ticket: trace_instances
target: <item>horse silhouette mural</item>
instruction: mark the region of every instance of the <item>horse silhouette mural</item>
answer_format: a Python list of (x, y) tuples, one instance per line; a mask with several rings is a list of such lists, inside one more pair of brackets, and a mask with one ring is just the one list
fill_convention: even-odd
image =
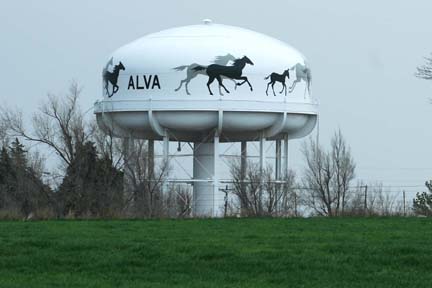
[(285, 96), (287, 95), (287, 91), (285, 82), (285, 78), (290, 78), (289, 71), (289, 69), (287, 69), (281, 74), (276, 73), (274, 72), (272, 73), (268, 76), (263, 79), (266, 80), (269, 78), (270, 78), (270, 82), (267, 83), (266, 95), (268, 96), (268, 90), (270, 85), (271, 85), (273, 92), (274, 96), (276, 96), (274, 89), (274, 86), (276, 82), (280, 82), (282, 85), (282, 89), (279, 93), (281, 94), (284, 90), (285, 92)]
[[(115, 65), (113, 69), (113, 72), (108, 71), (109, 66), (113, 66), (113, 58), (111, 58), (104, 69), (103, 72), (104, 88), (108, 97), (111, 97), (118, 91), (119, 87), (117, 84), (120, 71), (121, 70), (125, 70), (125, 68), (121, 61), (119, 64)], [(112, 86), (112, 92), (109, 91), (108, 86), (110, 82)]]
[[(194, 68), (198, 67), (198, 66), (202, 67), (206, 67), (206, 66), (195, 63), (188, 65), (184, 65), (173, 68), (174, 70), (178, 71), (182, 71), (186, 68), (186, 78), (182, 80), (181, 81), (179, 85), (175, 90), (175, 91), (179, 91), (184, 83), (185, 83), (185, 88), (187, 95), (191, 95), (188, 89), (188, 85), (190, 81), (196, 77), (198, 75), (207, 75), (205, 70), (195, 70)], [(229, 61), (234, 61), (236, 58), (232, 55), (228, 53), (229, 54), (227, 54), (223, 56), (216, 56), (213, 62), (214, 64), (223, 65), (227, 65)], [(219, 87), (219, 93), (222, 95), (221, 87)], [(235, 83), (234, 79), (233, 82)]]
[(305, 65), (300, 64), (302, 63), (298, 63), (291, 68), (288, 70), (295, 70), (296, 80), (294, 80), (292, 85), (289, 89), (289, 93), (293, 92), (294, 88), (295, 88), (297, 83), (301, 82), (301, 80), (305, 81), (306, 84), (304, 94), (305, 99), (306, 97), (306, 88), (308, 92), (310, 95), (310, 88), (312, 79), (311, 70)]
[(192, 69), (198, 71), (205, 71), (209, 78), (207, 85), (210, 95), (214, 95), (213, 94), (210, 88), (210, 85), (216, 78), (219, 84), (219, 87), (223, 88), (226, 93), (230, 93), (226, 87), (223, 84), (222, 78), (226, 78), (234, 80), (243, 80), (243, 82), (239, 83), (236, 82), (235, 87), (243, 85), (244, 83), (248, 83), (251, 91), (253, 91), (252, 85), (251, 85), (246, 76), (242, 76), (242, 71), (247, 64), (254, 65), (252, 61), (246, 56), (235, 60), (231, 66), (227, 66), (216, 64), (212, 64), (206, 67), (204, 66), (197, 66)]

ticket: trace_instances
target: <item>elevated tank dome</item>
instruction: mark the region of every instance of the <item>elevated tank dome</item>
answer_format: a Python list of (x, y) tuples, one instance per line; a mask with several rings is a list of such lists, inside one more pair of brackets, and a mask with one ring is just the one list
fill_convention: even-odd
[[(193, 179), (185, 180), (193, 185), (193, 214), (199, 216), (221, 216), (225, 202), (223, 193), (220, 167), (222, 155), (219, 142), (241, 142), (241, 158), (246, 159), (247, 141), (260, 141), (260, 170), (264, 170), (265, 156), (265, 142), (273, 139), (276, 143), (276, 175), (282, 176), (282, 139), (284, 143), (284, 174), (288, 176), (288, 140), (308, 135), (315, 128), (318, 112), (318, 105), (311, 93), (312, 74), (308, 63), (303, 55), (291, 46), (271, 37), (247, 29), (217, 24), (206, 18), (201, 24), (170, 29), (147, 35), (121, 47), (109, 56), (102, 73), (102, 100), (95, 103), (95, 112), (99, 126), (111, 135), (124, 138), (124, 147), (128, 147), (135, 138), (149, 139), (149, 167), (154, 166), (154, 140), (163, 140), (163, 165), (168, 165), (171, 158), (169, 151), (170, 141), (183, 142), (194, 142), (190, 146), (193, 151)], [(125, 162), (133, 156), (127, 154), (129, 148), (125, 148)], [(164, 180), (161, 190), (166, 191), (168, 180)], [(246, 169), (246, 161), (241, 160), (242, 169)]]
[[(139, 138), (159, 139), (165, 129), (169, 129), (179, 140), (190, 141), (202, 138), (203, 132), (215, 129), (233, 141), (252, 139), (257, 131), (266, 131), (269, 137), (278, 137), (287, 132), (290, 138), (301, 137), (309, 133), (315, 125), (317, 110), (317, 102), (311, 93), (312, 74), (309, 64), (301, 53), (289, 45), (274, 38), (247, 29), (213, 23), (210, 19), (205, 19), (202, 24), (174, 28), (147, 35), (119, 48), (110, 56), (103, 70), (103, 100), (95, 104), (95, 112), (102, 127), (109, 124), (119, 136), (132, 133)], [(102, 113), (107, 114), (109, 121), (102, 120)]]
[(205, 19), (203, 24), (174, 28), (147, 35), (121, 47), (109, 57), (122, 62), (128, 68), (123, 75), (136, 72), (169, 73), (175, 85), (184, 75), (175, 72), (174, 67), (196, 63), (204, 65), (208, 65), (218, 61), (222, 64), (229, 65), (237, 58), (245, 56), (251, 59), (254, 65), (245, 67), (244, 73), (254, 74), (261, 73), (282, 72), (298, 63), (305, 64), (305, 57), (298, 51), (291, 46), (274, 38), (247, 29), (212, 23), (211, 20)]

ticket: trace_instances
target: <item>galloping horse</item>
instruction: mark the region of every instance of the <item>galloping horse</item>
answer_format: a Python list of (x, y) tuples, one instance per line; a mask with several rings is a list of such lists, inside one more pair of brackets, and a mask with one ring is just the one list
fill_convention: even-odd
[[(204, 70), (194, 70), (195, 67), (200, 66), (205, 66), (195, 63), (188, 65), (184, 65), (173, 68), (173, 69), (177, 71), (181, 71), (187, 68), (186, 72), (187, 74), (185, 79), (181, 80), (180, 85), (174, 90), (177, 91), (182, 87), (183, 83), (185, 83), (185, 86), (187, 95), (190, 95), (188, 88), (188, 85), (190, 81), (198, 75), (206, 75), (206, 71)], [(223, 56), (217, 56), (213, 62), (215, 64), (221, 65), (225, 65), (230, 61), (234, 61), (235, 57), (231, 54), (227, 54)], [(222, 96), (221, 88), (219, 86), (219, 92)]]
[(303, 79), (306, 83), (305, 91), (304, 93), (304, 97), (306, 97), (306, 90), (307, 88), (309, 95), (310, 93), (310, 87), (312, 79), (311, 70), (307, 67), (306, 63), (305, 65), (298, 63), (291, 68), (288, 70), (295, 70), (296, 74), (296, 79), (293, 83), (291, 87), (289, 89), (289, 93), (291, 93), (294, 89), (297, 83), (302, 81)]
[(248, 83), (251, 91), (253, 91), (252, 85), (251, 85), (246, 76), (242, 76), (242, 71), (246, 64), (254, 65), (252, 61), (246, 56), (235, 60), (232, 66), (226, 66), (215, 64), (209, 65), (208, 67), (202, 66), (198, 66), (192, 69), (199, 71), (205, 70), (209, 78), (207, 85), (210, 95), (214, 95), (213, 94), (210, 88), (210, 84), (216, 79), (221, 87), (224, 88), (225, 92), (230, 93), (227, 89), (222, 82), (222, 77), (226, 78), (240, 80), (244, 81), (240, 83), (236, 83), (235, 87), (236, 86), (240, 86), (244, 84), (244, 83)]
[[(107, 70), (109, 65), (112, 65), (112, 57), (109, 62), (107, 64), (103, 72), (104, 87), (109, 98), (110, 97), (111, 97), (118, 91), (119, 87), (117, 84), (120, 70), (125, 70), (125, 68), (121, 61), (119, 64), (114, 66), (113, 71), (114, 72), (111, 72)], [(112, 87), (112, 92), (111, 95), (108, 89), (108, 82), (111, 83)]]
[(268, 97), (268, 89), (271, 84), (274, 96), (276, 96), (274, 89), (274, 84), (277, 82), (281, 82), (283, 86), (281, 91), (279, 93), (281, 94), (285, 89), (285, 96), (287, 95), (287, 91), (285, 81), (285, 77), (289, 79), (290, 78), (289, 74), (289, 70), (285, 70), (282, 74), (279, 74), (274, 72), (272, 73), (268, 76), (263, 79), (268, 80), (266, 79), (270, 78), (270, 82), (267, 85), (266, 94)]

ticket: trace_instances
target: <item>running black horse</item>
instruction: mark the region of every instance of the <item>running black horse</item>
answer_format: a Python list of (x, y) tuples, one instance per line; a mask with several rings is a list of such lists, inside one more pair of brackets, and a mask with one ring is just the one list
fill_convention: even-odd
[(206, 67), (202, 66), (197, 66), (192, 69), (196, 71), (206, 70), (206, 72), (209, 78), (207, 85), (210, 95), (214, 95), (213, 94), (210, 88), (210, 84), (216, 79), (221, 87), (228, 93), (231, 93), (227, 89), (222, 82), (222, 77), (238, 80), (244, 80), (240, 83), (236, 83), (236, 87), (241, 85), (247, 82), (252, 92), (253, 90), (252, 86), (246, 76), (242, 76), (242, 71), (246, 64), (254, 65), (252, 61), (248, 57), (244, 56), (244, 57), (234, 60), (233, 66), (225, 66), (216, 64), (212, 64)]
[[(113, 72), (108, 71), (106, 66), (103, 72), (104, 87), (109, 98), (110, 97), (111, 97), (118, 91), (119, 87), (117, 84), (120, 70), (125, 70), (125, 68), (121, 61), (119, 64), (114, 66), (113, 71)], [(109, 92), (108, 87), (108, 82), (112, 84), (112, 93)]]
[(285, 89), (285, 96), (287, 95), (287, 91), (285, 82), (285, 78), (286, 76), (289, 80), (289, 71), (288, 69), (284, 71), (283, 74), (279, 74), (274, 72), (272, 73), (268, 76), (263, 79), (268, 80), (266, 79), (270, 78), (270, 82), (267, 85), (266, 94), (268, 97), (268, 89), (271, 84), (274, 96), (276, 96), (274, 89), (274, 84), (277, 82), (281, 82), (283, 86), (281, 91), (279, 93), (281, 94)]

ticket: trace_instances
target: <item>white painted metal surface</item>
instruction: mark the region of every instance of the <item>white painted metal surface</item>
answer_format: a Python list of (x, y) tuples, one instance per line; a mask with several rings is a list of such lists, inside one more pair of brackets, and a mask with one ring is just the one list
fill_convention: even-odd
[[(103, 100), (95, 103), (95, 112), (102, 127), (108, 124), (115, 127), (114, 132), (120, 136), (133, 132), (135, 137), (162, 139), (164, 128), (169, 129), (171, 134), (179, 140), (192, 141), (200, 138), (203, 131), (217, 128), (221, 122), (221, 141), (237, 141), (255, 137), (252, 132), (267, 130), (267, 137), (280, 138), (287, 132), (291, 138), (302, 137), (310, 132), (315, 125), (317, 110), (317, 101), (311, 96), (307, 81), (297, 75), (301, 72), (295, 65), (301, 65), (310, 70), (304, 56), (292, 47), (276, 39), (245, 29), (230, 26), (215, 24), (206, 19), (204, 24), (175, 28), (148, 35), (120, 48), (111, 55), (105, 69), (112, 74), (116, 65), (122, 64), (125, 70), (119, 70), (116, 84), (118, 90), (112, 95), (114, 85), (109, 81), (104, 81)], [(254, 65), (246, 64), (242, 70), (242, 76), (246, 76), (253, 87), (252, 92), (246, 83), (236, 88), (232, 79), (222, 77), (222, 82), (230, 92), (229, 94), (222, 90), (223, 96), (219, 95), (219, 86), (216, 79), (210, 86), (214, 95), (210, 95), (206, 84), (209, 78), (205, 71), (194, 72), (193, 68), (200, 65), (205, 67), (215, 62), (225, 66), (233, 66), (235, 59), (248, 56)], [(267, 97), (266, 89), (270, 79), (263, 79), (274, 72), (280, 74), (290, 68), (290, 79), (285, 79), (288, 87), (299, 80), (291, 93), (278, 93), (283, 87), (280, 82), (275, 82), (275, 97), (270, 86)], [(187, 91), (184, 83), (179, 87), (182, 80), (187, 79), (192, 72), (194, 78), (190, 78)], [(238, 83), (243, 80), (234, 80)]]
[[(219, 142), (252, 141), (260, 138), (263, 144), (265, 140), (284, 139), (284, 151), (286, 156), (287, 139), (304, 137), (312, 131), (315, 126), (318, 113), (318, 103), (311, 93), (311, 70), (304, 56), (294, 48), (278, 40), (247, 29), (217, 24), (206, 18), (203, 24), (170, 29), (145, 36), (120, 48), (109, 57), (103, 71), (103, 99), (95, 103), (95, 113), (101, 129), (108, 129), (117, 136), (160, 140), (164, 139), (164, 160), (168, 159), (168, 141), (195, 141), (194, 180), (209, 180), (214, 182), (196, 181), (194, 189), (194, 201), (197, 215), (216, 216), (219, 203), (203, 204), (202, 199), (219, 199), (217, 166)], [(211, 139), (210, 143), (200, 143), (205, 139)], [(206, 168), (200, 170), (201, 161)], [(217, 137), (207, 137), (215, 133)]]
[(194, 179), (204, 180), (199, 182), (194, 183), (193, 205), (194, 209), (194, 216), (218, 217), (223, 215), (224, 194), (219, 189), (219, 178), (218, 180), (219, 173), (217, 172), (219, 159), (219, 146), (218, 137), (214, 137), (216, 138), (214, 142), (206, 143), (194, 143), (194, 162), (193, 171)]

